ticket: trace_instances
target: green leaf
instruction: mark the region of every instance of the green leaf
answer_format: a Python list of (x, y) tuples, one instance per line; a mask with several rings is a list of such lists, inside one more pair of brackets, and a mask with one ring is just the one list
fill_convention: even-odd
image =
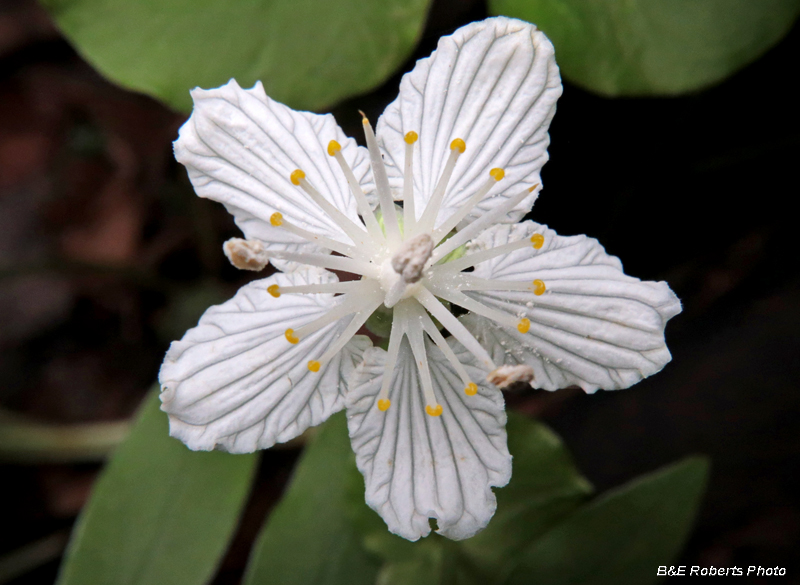
[(414, 559), (405, 561), (389, 562), (385, 563), (378, 576), (376, 585), (484, 585), (489, 582), (485, 575), (475, 570), (461, 553), (459, 544), (448, 540), (443, 537), (434, 534), (424, 540), (413, 544), (417, 553)]
[(489, 0), (490, 12), (519, 18), (537, 24), (555, 44), (557, 61), (565, 78), (581, 87), (610, 96), (673, 95), (706, 87), (724, 79), (763, 54), (787, 33), (800, 12), (800, 0)]
[[(340, 413), (330, 418), (305, 450), (284, 497), (270, 515), (255, 545), (244, 581), (245, 585), (279, 584), (284, 585), (372, 585), (375, 581), (380, 563), (364, 549), (362, 536), (354, 519), (354, 507), (365, 508), (363, 481), (355, 465), (355, 458), (351, 448), (344, 414)], [(356, 491), (361, 491), (356, 502)]]
[(430, 0), (210, 0), (42, 0), (60, 27), (82, 56), (103, 74), (123, 86), (157, 97), (180, 111), (191, 110), (190, 89), (218, 87), (235, 77), (242, 87), (249, 87), (261, 79), (269, 96), (296, 109), (320, 109), (373, 88), (386, 80), (409, 55), (420, 35)]
[(366, 534), (365, 547), (388, 562), (382, 569), (378, 581), (379, 585), (389, 585), (433, 583), (480, 583), (501, 582), (507, 575), (513, 559), (522, 549), (576, 509), (592, 492), (592, 487), (579, 473), (563, 443), (546, 425), (510, 411), (507, 425), (509, 449), (514, 458), (512, 479), (506, 487), (495, 490), (498, 502), (497, 512), (486, 528), (473, 538), (458, 542), (450, 541), (435, 534), (414, 544), (389, 533), (377, 514), (367, 509), (363, 513), (376, 521), (367, 525), (367, 518), (361, 519), (361, 529)]
[(640, 585), (656, 581), (657, 566), (669, 565), (680, 551), (692, 525), (707, 481), (708, 463), (705, 458), (693, 457), (641, 478), (607, 494), (579, 510), (530, 546), (523, 554), (509, 581), (510, 585), (537, 583), (552, 585), (580, 584), (603, 585)]
[(168, 436), (167, 416), (159, 410), (158, 392), (153, 392), (145, 401), (131, 434), (120, 446), (99, 479), (73, 533), (58, 581), (58, 585), (128, 585), (162, 583), (173, 585), (194, 585), (208, 582), (226, 549), (248, 495), (257, 459), (256, 455), (233, 455), (217, 452), (192, 452), (178, 441)]
[(498, 506), (495, 516), (483, 531), (461, 544), (466, 556), (486, 573), (499, 581), (506, 575), (511, 563), (524, 547), (540, 536), (573, 511), (592, 494), (592, 487), (576, 468), (569, 453), (557, 435), (545, 425), (510, 411), (507, 425), (509, 449), (513, 457), (512, 479), (506, 487), (496, 490)]

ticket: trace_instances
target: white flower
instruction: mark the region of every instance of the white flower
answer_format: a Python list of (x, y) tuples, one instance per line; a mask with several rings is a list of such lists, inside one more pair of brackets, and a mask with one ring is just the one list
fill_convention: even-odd
[[(247, 452), (289, 440), (345, 406), (358, 466), (366, 479), (366, 499), (395, 533), (414, 540), (429, 533), (429, 518), (436, 518), (440, 534), (456, 539), (468, 538), (486, 525), (497, 507), (491, 487), (506, 485), (512, 472), (506, 443), (504, 402), (499, 387), (521, 380), (549, 390), (576, 384), (587, 390), (624, 388), (661, 369), (671, 359), (662, 335), (666, 321), (680, 311), (680, 303), (665, 283), (643, 282), (625, 275), (618, 259), (607, 255), (596, 241), (583, 236), (565, 237), (531, 221), (515, 224), (531, 209), (540, 185), (539, 171), (547, 159), (548, 127), (562, 89), (551, 43), (533, 25), (506, 18), (492, 18), (459, 29), (402, 79), (399, 96), (379, 119), (376, 136), (365, 118), (367, 150), (345, 136), (332, 117), (294, 111), (266, 97), (261, 84), (244, 91), (233, 81), (218, 89), (192, 91), (195, 107), (175, 144), (176, 158), (186, 166), (198, 195), (224, 203), (247, 238), (228, 241), (224, 250), (236, 267), (258, 270), (270, 262), (284, 272), (246, 285), (228, 303), (208, 309), (197, 326), (170, 347), (160, 373), (162, 408), (169, 413), (171, 433), (193, 449)], [(394, 309), (387, 352), (356, 333), (381, 305)], [(354, 273), (362, 279), (341, 283), (330, 269)], [(466, 245), (468, 253), (454, 260), (448, 255)], [(469, 311), (457, 319), (446, 304)], [(386, 233), (372, 211), (379, 207)]]

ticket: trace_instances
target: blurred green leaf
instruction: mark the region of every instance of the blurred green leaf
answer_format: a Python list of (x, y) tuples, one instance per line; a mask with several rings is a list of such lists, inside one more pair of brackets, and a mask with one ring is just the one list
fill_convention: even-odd
[(586, 585), (641, 585), (656, 581), (657, 566), (670, 564), (679, 552), (691, 528), (707, 481), (708, 463), (704, 458), (692, 457), (659, 471), (640, 478), (603, 496), (579, 510), (535, 542), (524, 553), (508, 581), (509, 585), (540, 583), (555, 585), (580, 583)]
[(378, 575), (376, 585), (485, 585), (491, 581), (484, 574), (476, 570), (462, 554), (459, 544), (433, 533), (425, 539), (413, 544), (416, 554), (413, 560), (386, 562)]
[(556, 47), (556, 57), (564, 77), (579, 86), (608, 96), (670, 95), (696, 90), (722, 80), (760, 56), (787, 33), (800, 12), (800, 0), (489, 0), (490, 12), (519, 18), (534, 23), (548, 35)]
[(0, 461), (10, 460), (19, 463), (37, 464), (45, 462), (68, 463), (102, 461), (130, 432), (130, 421), (81, 423), (77, 424), (55, 424), (36, 421), (24, 416), (0, 408)]
[(487, 574), (499, 581), (507, 574), (511, 561), (524, 547), (543, 534), (584, 502), (592, 493), (592, 487), (575, 466), (569, 453), (557, 435), (545, 425), (510, 410), (507, 429), (509, 449), (513, 457), (513, 472), (511, 482), (505, 487), (496, 491), (498, 506), (495, 516), (484, 530), (474, 537), (463, 542), (462, 547), (466, 555)]
[(421, 33), (430, 0), (190, 0), (41, 0), (81, 55), (102, 73), (123, 86), (160, 98), (176, 109), (188, 112), (191, 108), (189, 90), (195, 87), (214, 88), (235, 77), (242, 87), (249, 87), (261, 79), (269, 96), (298, 109), (320, 109), (370, 89), (385, 81), (409, 55)]
[(382, 569), (378, 581), (379, 585), (391, 585), (427, 583), (448, 584), (461, 584), (502, 582), (507, 575), (513, 559), (522, 549), (576, 509), (592, 492), (592, 487), (579, 473), (563, 443), (546, 425), (509, 410), (507, 427), (509, 449), (514, 458), (512, 479), (506, 487), (495, 490), (498, 502), (497, 512), (486, 528), (473, 538), (456, 543), (434, 534), (414, 544), (389, 533), (377, 514), (364, 507), (363, 514), (375, 519), (371, 526), (362, 515), (361, 530), (366, 533), (365, 547), (388, 562)]
[[(245, 585), (279, 584), (284, 585), (373, 585), (381, 563), (364, 549), (362, 536), (353, 517), (354, 505), (365, 509), (363, 481), (355, 465), (355, 457), (351, 449), (344, 413), (332, 416), (307, 447), (297, 465), (291, 482), (279, 504), (271, 513), (254, 547), (244, 581)], [(360, 489), (360, 495), (356, 501), (356, 489)]]
[(173, 585), (198, 585), (209, 581), (226, 549), (248, 495), (257, 459), (257, 455), (233, 455), (217, 452), (192, 452), (178, 441), (168, 436), (167, 416), (159, 410), (160, 402), (156, 391), (146, 399), (129, 437), (122, 443), (99, 479), (73, 533), (58, 581), (58, 585), (126, 585), (162, 583)]

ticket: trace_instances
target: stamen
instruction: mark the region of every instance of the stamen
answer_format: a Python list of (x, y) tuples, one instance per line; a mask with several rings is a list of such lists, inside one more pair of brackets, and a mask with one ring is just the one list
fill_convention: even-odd
[(319, 207), (344, 231), (354, 244), (359, 245), (363, 245), (366, 243), (365, 238), (368, 234), (358, 225), (340, 211), (317, 191), (308, 181), (305, 177), (305, 173), (300, 169), (296, 169), (290, 176), (290, 179), (293, 184), (300, 186)]
[(428, 404), (426, 407), (426, 413), (433, 417), (437, 417), (441, 415), (443, 411), (442, 407), (439, 403), (434, 406)]
[(281, 295), (281, 291), (279, 285), (275, 284), (268, 286), (267, 288), (267, 292), (272, 296), (275, 298), (279, 298)]
[(531, 239), (532, 244), (535, 249), (540, 249), (544, 246), (545, 239), (544, 235), (537, 233), (532, 236)]
[(512, 328), (517, 327), (522, 333), (523, 322), (519, 319), (493, 308), (488, 307), (458, 291), (449, 290), (444, 287), (431, 287), (431, 292), (437, 296), (475, 313), (490, 319), (504, 326)]
[(415, 298), (425, 307), (430, 314), (434, 317), (469, 351), (481, 362), (486, 369), (490, 371), (496, 368), (490, 356), (482, 346), (458, 319), (429, 291), (425, 288), (423, 288), (415, 294)]
[(523, 364), (517, 365), (503, 365), (493, 371), (487, 376), (487, 380), (491, 383), (500, 388), (504, 388), (515, 382), (531, 382), (534, 378), (534, 371), (530, 366)]
[(259, 240), (247, 240), (239, 238), (233, 238), (226, 241), (223, 246), (224, 253), (234, 267), (244, 270), (259, 271), (265, 268), (269, 261), (266, 249)]
[(429, 264), (434, 264), (454, 250), (475, 237), (487, 227), (493, 225), (500, 217), (504, 215), (518, 204), (534, 190), (540, 185), (537, 184), (532, 187), (512, 197), (489, 212), (479, 217), (452, 237), (440, 244), (436, 249), (430, 260)]
[(496, 257), (506, 255), (514, 251), (528, 247), (531, 247), (531, 241), (527, 238), (467, 255), (442, 265), (442, 268), (451, 271), (459, 272), (469, 267), (489, 260)]
[(459, 360), (426, 311), (420, 307), (416, 312), (425, 331), (443, 353), (461, 378), (465, 386), (465, 393), (469, 388), (474, 385), (464, 367)]
[(404, 219), (404, 230), (407, 235), (414, 232), (416, 221), (413, 185), (413, 155), (414, 143), (418, 140), (417, 132), (411, 131), (405, 134), (405, 163), (404, 174), (403, 197)]
[(432, 231), (448, 184), (451, 177), (459, 155), (465, 151), (466, 145), (462, 139), (457, 138), (452, 141), (450, 146), (451, 152), (439, 180), (420, 220), (417, 232), (423, 233)]
[(341, 153), (341, 146), (336, 140), (330, 140), (327, 151), (329, 155), (334, 157), (342, 170), (350, 187), (352, 193), (356, 201), (359, 212), (364, 220), (368, 232), (375, 242), (384, 242), (385, 238), (365, 195), (351, 168)]
[(522, 318), (519, 322), (517, 326), (518, 331), (523, 334), (527, 333), (529, 331), (530, 327), (530, 322), (528, 318)]
[(312, 372), (319, 372), (321, 366), (320, 362), (315, 360), (310, 360), (307, 365), (308, 369)]
[(271, 288), (274, 287), (277, 294), (273, 294), (276, 298), (282, 294), (301, 294), (340, 293), (346, 293), (365, 288), (370, 288), (369, 281), (359, 280), (349, 281), (303, 285), (282, 287), (278, 288), (278, 285), (273, 285), (267, 289), (272, 294)]
[(325, 352), (319, 359), (319, 362), (326, 363), (336, 355), (353, 337), (367, 320), (372, 313), (382, 303), (383, 297), (379, 291), (373, 291), (372, 295), (366, 297), (359, 295), (358, 303), (361, 308), (356, 312), (348, 325), (340, 334), (336, 340)]
[(294, 330), (290, 328), (287, 328), (285, 332), (285, 336), (287, 340), (289, 343), (296, 344), (299, 342), (299, 338), (294, 334)]
[(314, 243), (343, 255), (364, 260), (369, 260), (369, 258), (356, 248), (352, 246), (339, 242), (321, 235), (318, 235), (296, 226), (284, 219), (281, 213), (277, 212), (270, 217), (270, 224), (275, 227), (279, 227), (312, 243)]
[(533, 291), (536, 286), (528, 281), (513, 281), (493, 280), (476, 277), (469, 273), (458, 273), (456, 285), (458, 290), (497, 291)]
[(421, 329), (414, 327), (407, 329), (407, 335), (418, 370), (422, 387), (424, 397), (426, 401), (426, 412), (432, 416), (439, 416), (442, 412), (442, 407), (437, 401), (433, 390), (433, 386), (422, 333)]
[(533, 281), (533, 291), (535, 295), (540, 296), (546, 291), (546, 287), (544, 282), (538, 278)]
[(344, 257), (336, 256), (325, 254), (318, 254), (280, 250), (269, 250), (267, 253), (270, 258), (278, 258), (298, 262), (304, 264), (335, 270), (339, 270), (373, 278), (378, 278), (380, 274), (380, 269), (377, 265), (367, 262)]
[(478, 388), (476, 384), (471, 382), (467, 386), (464, 390), (465, 394), (469, 396), (473, 396), (477, 394)]
[[(383, 411), (389, 408), (390, 402), (388, 398), (389, 394), (389, 388), (391, 384), (397, 360), (402, 339), (405, 333), (405, 320), (401, 320), (400, 315), (395, 313), (392, 323), (384, 371), (381, 388), (379, 392), (377, 404), (379, 409)], [(381, 407), (385, 404), (385, 408)]]
[[(303, 338), (352, 313), (359, 312), (364, 306), (364, 295), (370, 293), (360, 293), (356, 294), (347, 294), (340, 298), (343, 300), (336, 306), (329, 310), (327, 313), (294, 331), (293, 335), (298, 338)], [(373, 281), (368, 281), (372, 286), (372, 295), (377, 294), (380, 290), (379, 284)]]
[(504, 176), (504, 170), (499, 168), (495, 168), (490, 171), (491, 178), (484, 183), (473, 196), (470, 197), (455, 213), (442, 223), (440, 227), (435, 230), (432, 236), (435, 243), (439, 242), (469, 214), (480, 202), (497, 182), (499, 182)]
[(386, 411), (390, 407), (391, 401), (388, 399), (379, 399), (377, 402), (378, 409), (381, 411)]
[(374, 132), (366, 116), (361, 111), (363, 125), (373, 173), (379, 198), (380, 205), (384, 220), (389, 246), (394, 247), (401, 241), (398, 222), (393, 199), (387, 176), (386, 170)]

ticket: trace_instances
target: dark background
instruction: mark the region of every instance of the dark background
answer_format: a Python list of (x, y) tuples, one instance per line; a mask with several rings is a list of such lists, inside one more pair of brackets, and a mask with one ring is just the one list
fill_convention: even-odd
[[(798, 415), (800, 411), (800, 282), (797, 255), (798, 160), (800, 156), (800, 102), (796, 88), (800, 55), (800, 30), (796, 29), (765, 56), (717, 87), (679, 98), (614, 100), (594, 96), (566, 83), (551, 130), (551, 158), (542, 175), (545, 188), (530, 217), (565, 234), (589, 233), (622, 259), (627, 273), (646, 279), (667, 280), (684, 303), (684, 312), (669, 324), (666, 335), (675, 360), (660, 374), (625, 392), (529, 391), (507, 396), (510, 406), (541, 418), (561, 434), (588, 478), (602, 491), (688, 454), (709, 454), (713, 464), (710, 484), (695, 531), (679, 563), (691, 565), (787, 567), (782, 583), (799, 583), (800, 492)], [(183, 170), (171, 157), (171, 142), (184, 118), (146, 97), (122, 90), (103, 80), (61, 38), (44, 11), (31, 0), (1, 0), (0, 5), (0, 407), (34, 421), (73, 425), (129, 418), (153, 381), (169, 340), (180, 337), (208, 305), (225, 300), (248, 278), (226, 265), (220, 243), (238, 233), (222, 206), (194, 197)], [(32, 568), (10, 584), (52, 583), (69, 529), (88, 495), (100, 463), (43, 463), (40, 457), (13, 460), (1, 449), (0, 556), (29, 547)], [(297, 450), (265, 451), (256, 489), (216, 584), (237, 584), (253, 538), (291, 473)], [(481, 1), (436, 1), (415, 60), (430, 53), (438, 37), (487, 14)], [(361, 140), (359, 108), (375, 119), (397, 92), (399, 74), (372, 94), (350, 100), (333, 110), (346, 132)]]

